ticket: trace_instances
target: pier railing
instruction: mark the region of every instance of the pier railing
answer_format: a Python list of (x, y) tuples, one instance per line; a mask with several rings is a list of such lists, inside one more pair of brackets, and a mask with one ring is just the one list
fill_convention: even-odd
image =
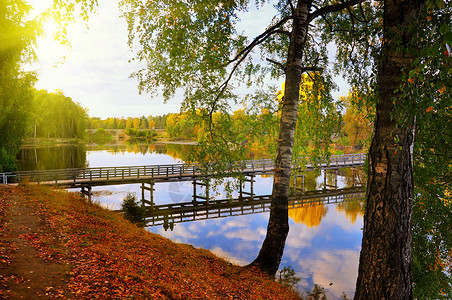
[[(208, 175), (201, 171), (201, 169), (206, 170), (205, 166), (201, 166), (196, 164), (166, 164), (164, 165), (126, 166), (114, 167), (75, 168), (69, 169), (45, 170), (11, 172), (7, 173), (0, 173), (0, 178), (3, 184), (16, 183), (26, 181), (41, 184), (51, 184), (65, 186), (79, 186), (84, 184), (88, 184), (93, 186), (98, 185), (120, 184), (138, 182), (149, 179), (150, 180), (163, 181), (171, 179), (176, 180), (182, 180), (199, 176), (231, 175), (231, 172), (216, 170), (212, 169)], [(365, 154), (350, 154), (346, 155), (337, 155), (331, 156), (330, 161), (318, 164), (317, 167), (321, 169), (327, 169), (359, 166), (363, 165), (366, 157)], [(274, 164), (272, 160), (266, 159), (261, 160), (251, 160), (240, 162), (231, 170), (245, 174), (253, 173), (258, 174), (272, 173), (274, 169)], [(305, 167), (307, 170), (315, 168), (309, 160)], [(293, 166), (294, 169), (299, 169), (299, 166)]]
[[(172, 229), (175, 223), (179, 223), (218, 218), (259, 213), (270, 211), (271, 195), (264, 195), (259, 196), (243, 197), (235, 199), (226, 199), (216, 200), (209, 203), (205, 202), (191, 202), (164, 204), (151, 207), (147, 207), (146, 216), (146, 222), (147, 226), (154, 226), (163, 225), (165, 229), (171, 228)], [(295, 194), (289, 197), (289, 208), (295, 208), (302, 207), (306, 205), (325, 204), (329, 204), (362, 200), (365, 195), (365, 188), (361, 186), (356, 187), (346, 188), (331, 190), (321, 190)]]

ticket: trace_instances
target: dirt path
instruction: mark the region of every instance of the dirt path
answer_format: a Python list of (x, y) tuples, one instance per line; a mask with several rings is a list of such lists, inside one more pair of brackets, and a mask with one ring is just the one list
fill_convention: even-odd
[(4, 292), (0, 297), (6, 299), (51, 299), (61, 297), (66, 298), (68, 295), (64, 293), (69, 277), (70, 266), (66, 263), (61, 263), (41, 258), (37, 250), (33, 245), (31, 241), (36, 234), (49, 233), (50, 229), (35, 213), (26, 200), (15, 196), (10, 195), (5, 198), (8, 205), (6, 222), (2, 238), (2, 246), (6, 245), (11, 248), (6, 250), (9, 254), (9, 258), (10, 264), (4, 268), (0, 269), (0, 276), (2, 276), (2, 283), (0, 287)]

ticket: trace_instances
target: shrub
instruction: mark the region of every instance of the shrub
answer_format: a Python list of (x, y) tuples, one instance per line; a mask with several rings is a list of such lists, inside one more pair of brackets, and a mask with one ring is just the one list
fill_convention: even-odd
[(98, 128), (95, 133), (86, 135), (85, 138), (88, 142), (93, 142), (99, 144), (104, 144), (111, 141), (113, 138), (113, 136), (103, 128)]
[(121, 203), (123, 213), (125, 218), (131, 222), (138, 225), (138, 226), (143, 227), (145, 226), (145, 209), (137, 200), (135, 195), (131, 193), (128, 193), (126, 197), (123, 200), (122, 205)]
[(289, 266), (284, 267), (280, 272), (279, 270), (279, 278), (277, 279), (282, 285), (293, 288), (300, 280), (300, 278), (296, 276), (295, 271), (294, 269)]
[(16, 171), (17, 169), (15, 158), (14, 156), (9, 153), (8, 152), (7, 150), (2, 147), (0, 147), (0, 172), (3, 172)]

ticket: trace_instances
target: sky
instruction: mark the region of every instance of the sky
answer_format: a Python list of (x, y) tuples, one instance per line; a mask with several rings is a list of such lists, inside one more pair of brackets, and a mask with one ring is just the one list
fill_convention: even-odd
[[(136, 61), (129, 62), (133, 56), (127, 44), (127, 26), (125, 21), (119, 17), (120, 14), (116, 0), (112, 1), (99, 1), (100, 6), (96, 15), (91, 16), (88, 30), (85, 22), (78, 20), (68, 28), (68, 35), (71, 45), (71, 50), (54, 41), (51, 34), (38, 40), (37, 51), (38, 61), (31, 66), (38, 74), (37, 89), (44, 89), (50, 92), (61, 90), (64, 94), (88, 109), (88, 114), (92, 117), (135, 117), (179, 112), (182, 93), (178, 93), (175, 97), (165, 104), (160, 96), (151, 97), (148, 93), (139, 94), (136, 79), (130, 78), (130, 74), (140, 69), (142, 65)], [(274, 14), (271, 8), (258, 10), (252, 9), (247, 14), (247, 18), (242, 20), (239, 31), (245, 31), (251, 36), (258, 35), (270, 21)], [(334, 94), (335, 97), (347, 94), (348, 89), (344, 81), (339, 78), (339, 83), (342, 89)], [(35, 9), (39, 11), (51, 5), (52, 0), (41, 0), (36, 5)], [(46, 32), (51, 33), (54, 27), (50, 24), (45, 26)]]

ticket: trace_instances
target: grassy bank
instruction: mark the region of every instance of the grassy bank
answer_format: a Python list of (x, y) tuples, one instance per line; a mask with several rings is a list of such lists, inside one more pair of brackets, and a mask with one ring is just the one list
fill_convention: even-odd
[[(238, 267), (218, 258), (205, 249), (197, 249), (189, 245), (174, 243), (158, 235), (150, 233), (124, 220), (122, 216), (80, 199), (79, 195), (62, 191), (55, 191), (48, 187), (23, 185), (15, 187), (0, 186), (0, 222), (4, 225), (8, 221), (10, 209), (6, 207), (7, 200), (13, 197), (18, 204), (34, 210), (41, 221), (39, 225), (47, 230), (36, 229), (26, 237), (43, 259), (69, 265), (69, 279), (58, 295), (70, 295), (78, 299), (94, 298), (109, 299), (298, 299), (295, 294), (256, 270)], [(14, 264), (14, 245), (4, 242), (5, 232), (1, 232), (2, 238), (0, 268)], [(0, 280), (0, 285), (11, 279), (2, 276)]]
[(66, 145), (71, 144), (75, 144), (84, 143), (84, 139), (70, 138), (27, 138), (22, 142), (22, 147), (26, 148), (27, 147), (48, 146)]

